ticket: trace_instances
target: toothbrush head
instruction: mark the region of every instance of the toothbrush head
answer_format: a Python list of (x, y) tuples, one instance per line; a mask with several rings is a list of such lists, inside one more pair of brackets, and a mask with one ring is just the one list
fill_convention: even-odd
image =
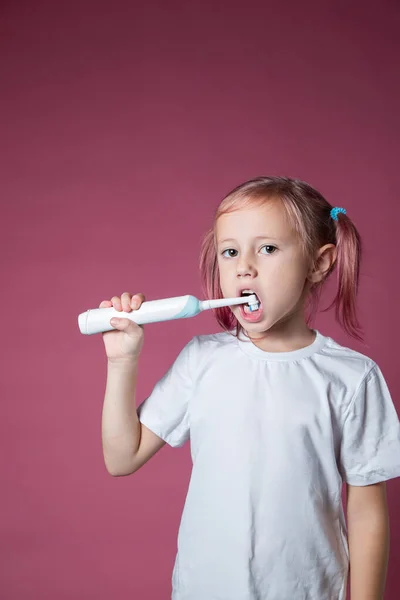
[(252, 295), (248, 297), (248, 299), (247, 303), (249, 306), (251, 312), (258, 310), (259, 306), (259, 303), (256, 295), (254, 294), (252, 294)]

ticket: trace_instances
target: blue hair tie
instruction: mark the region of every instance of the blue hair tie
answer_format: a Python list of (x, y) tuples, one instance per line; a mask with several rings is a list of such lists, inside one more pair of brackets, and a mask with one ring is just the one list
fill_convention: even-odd
[(342, 213), (346, 214), (346, 209), (338, 207), (333, 207), (330, 212), (330, 216), (335, 220), (337, 221), (338, 220), (338, 216), (337, 218), (338, 213)]

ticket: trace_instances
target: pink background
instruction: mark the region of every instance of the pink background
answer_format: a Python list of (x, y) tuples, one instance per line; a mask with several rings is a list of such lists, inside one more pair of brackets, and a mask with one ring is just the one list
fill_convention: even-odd
[[(176, 539), (191, 469), (189, 443), (179, 451), (167, 446), (134, 476), (114, 479), (105, 470), (101, 445), (101, 413), (105, 387), (106, 359), (101, 336), (82, 337), (77, 326), (77, 314), (125, 291), (143, 291), (149, 299), (201, 292), (197, 263), (200, 241), (223, 194), (244, 180), (264, 173), (297, 176), (316, 186), (334, 206), (344, 206), (363, 236), (365, 251), (360, 294), (360, 317), (365, 328), (366, 346), (349, 339), (334, 321), (333, 311), (319, 316), (315, 324), (322, 332), (378, 361), (399, 412), (398, 343), (399, 336), (398, 227), (399, 122), (398, 37), (399, 8), (395, 1), (357, 2), (178, 2), (10, 2), (2, 2), (0, 27), (1, 97), (1, 226), (3, 299), (1, 405), (0, 596), (6, 600), (168, 599)], [(211, 314), (203, 314), (191, 320), (147, 326), (138, 387), (138, 403), (143, 400), (191, 336), (219, 330)], [(397, 600), (400, 589), (400, 540), (399, 479), (388, 483), (391, 524), (391, 550), (386, 600)], [(332, 300), (333, 287), (321, 306)]]

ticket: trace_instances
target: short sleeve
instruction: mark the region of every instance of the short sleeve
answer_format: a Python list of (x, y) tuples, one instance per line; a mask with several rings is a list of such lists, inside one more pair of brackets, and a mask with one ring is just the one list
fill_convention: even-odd
[(387, 385), (379, 366), (375, 363), (363, 380), (347, 412), (342, 432), (340, 459), (343, 480), (353, 486), (365, 486), (400, 476), (400, 425), (398, 416)]
[(195, 337), (183, 348), (168, 371), (155, 385), (151, 393), (137, 409), (137, 412), (140, 422), (173, 447), (181, 447), (190, 437), (189, 426), (188, 407), (193, 385), (192, 386), (191, 366), (193, 359)]

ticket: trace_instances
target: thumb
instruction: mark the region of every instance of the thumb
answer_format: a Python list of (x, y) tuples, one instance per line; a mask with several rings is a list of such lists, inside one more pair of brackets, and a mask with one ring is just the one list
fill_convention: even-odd
[(115, 318), (115, 317), (110, 320), (110, 324), (116, 329), (124, 331), (130, 326), (131, 322), (129, 319), (123, 318)]

